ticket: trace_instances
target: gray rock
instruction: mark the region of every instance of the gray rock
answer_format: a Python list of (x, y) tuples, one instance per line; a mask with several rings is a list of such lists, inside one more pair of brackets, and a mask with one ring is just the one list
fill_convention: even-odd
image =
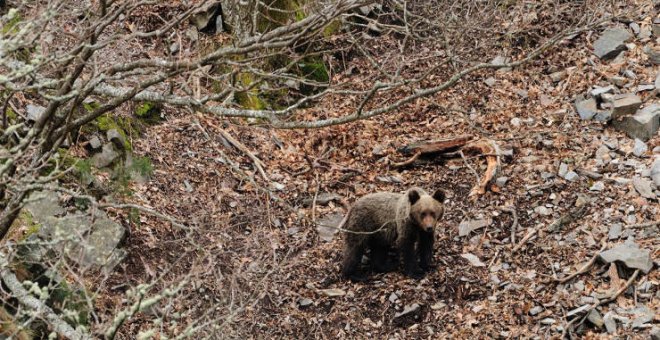
[(627, 81), (628, 80), (624, 77), (618, 76), (611, 76), (613, 77), (609, 78), (609, 81), (619, 87), (621, 87), (625, 85)]
[(111, 164), (120, 156), (118, 152), (116, 152), (112, 143), (107, 143), (103, 145), (102, 152), (97, 154), (92, 157), (92, 162), (96, 168), (102, 168), (107, 166)]
[(554, 83), (558, 83), (559, 82), (567, 76), (567, 74), (566, 70), (562, 70), (562, 71), (555, 72), (549, 75), (549, 76)]
[(561, 177), (565, 177), (568, 172), (568, 165), (562, 162), (559, 167), (557, 174)]
[(632, 320), (632, 329), (641, 328), (647, 323), (650, 322), (654, 319), (655, 312), (646, 306), (643, 305), (634, 309), (635, 314), (639, 316)]
[(499, 188), (503, 188), (506, 184), (508, 180), (508, 177), (506, 177), (502, 176), (497, 178), (495, 183)]
[(174, 54), (178, 53), (180, 49), (180, 45), (178, 43), (174, 43), (170, 45), (169, 50), (170, 54)]
[[(494, 65), (499, 65), (506, 64), (511, 62), (511, 58), (502, 56), (497, 56), (491, 60), (491, 64)], [(511, 71), (511, 68), (505, 67), (506, 68), (501, 68), (496, 72), (506, 72)]]
[(652, 182), (651, 181), (644, 178), (636, 177), (635, 176), (632, 180), (633, 185), (636, 190), (642, 197), (650, 199), (656, 198), (651, 187)]
[(126, 144), (124, 143), (126, 142), (124, 136), (116, 129), (109, 129), (106, 134), (107, 134), (107, 140), (113, 143), (118, 149), (122, 150), (124, 149)]
[(480, 219), (476, 220), (465, 220), (460, 223), (458, 229), (459, 227), (459, 236), (461, 237), (469, 235), (472, 231), (485, 227), (491, 224), (493, 222), (490, 220), (483, 219)]
[(302, 307), (306, 307), (312, 304), (313, 304), (313, 300), (312, 300), (308, 298), (303, 298), (298, 301), (299, 306)]
[(632, 38), (632, 34), (627, 29), (621, 28), (611, 28), (603, 32), (599, 38), (594, 43), (594, 53), (601, 59), (606, 60), (615, 58), (618, 54), (626, 49), (625, 43), (628, 39)]
[(319, 218), (317, 229), (320, 239), (325, 242), (329, 242), (332, 241), (339, 230), (337, 228), (343, 219), (343, 215), (340, 213), (332, 213), (334, 214), (329, 214), (320, 219)]
[(382, 145), (376, 145), (372, 150), (372, 155), (377, 157), (381, 157), (386, 155), (385, 150), (386, 150), (386, 146)]
[(613, 125), (617, 130), (625, 132), (630, 138), (637, 138), (644, 141), (648, 140), (654, 136), (660, 126), (660, 105), (656, 104), (651, 104), (633, 115), (624, 117), (619, 120), (613, 120)]
[(186, 29), (185, 34), (191, 42), (197, 42), (199, 39), (199, 35), (198, 30), (194, 27), (188, 27), (190, 28)]
[(588, 189), (591, 191), (601, 191), (605, 189), (605, 186), (603, 182), (601, 181), (597, 181), (592, 184), (592, 186)]
[(612, 93), (614, 92), (614, 87), (610, 85), (611, 86), (601, 87), (596, 87), (590, 91), (590, 95), (595, 99), (600, 99), (603, 94)]
[(30, 122), (35, 122), (41, 118), (41, 117), (44, 113), (46, 109), (45, 107), (36, 105), (28, 104), (26, 108), (27, 114), (27, 120)]
[(629, 93), (627, 94), (622, 94), (614, 96), (613, 101), (613, 105), (612, 118), (616, 119), (623, 116), (634, 114), (639, 107), (641, 106), (642, 102), (638, 96), (634, 94)]
[(612, 313), (610, 312), (609, 312), (604, 315), (603, 320), (606, 329), (609, 334), (611, 334), (616, 333), (617, 329), (616, 321), (615, 320)]
[[(658, 327), (653, 327), (650, 332), (650, 339), (653, 340), (660, 340), (660, 328)], [(660, 26), (659, 24), (658, 26)]]
[(592, 98), (586, 99), (579, 97), (574, 103), (576, 110), (582, 120), (589, 120), (602, 111), (598, 109), (596, 100)]
[(657, 187), (660, 187), (660, 157), (656, 156), (654, 161), (651, 166), (650, 171), (650, 177), (653, 181)]
[(531, 308), (529, 312), (530, 315), (533, 316), (534, 316), (542, 312), (545, 309), (541, 306), (536, 306), (532, 308)]
[(542, 216), (547, 216), (552, 215), (552, 209), (547, 208), (544, 206), (539, 206), (533, 209), (538, 214)]
[(648, 146), (644, 142), (639, 139), (635, 138), (634, 143), (633, 151), (632, 151), (635, 156), (640, 157), (645, 154), (648, 150)]
[(395, 292), (392, 292), (388, 298), (388, 299), (390, 302), (391, 303), (395, 303), (399, 298)]
[(25, 208), (36, 221), (42, 223), (46, 222), (48, 218), (64, 214), (65, 211), (60, 204), (59, 198), (56, 192), (50, 191), (35, 191), (29, 195)]
[(622, 75), (630, 79), (637, 79), (637, 77), (635, 73), (631, 70), (630, 69), (626, 69), (622, 71)]
[(89, 148), (92, 150), (97, 150), (101, 148), (102, 147), (102, 143), (99, 137), (97, 136), (93, 136), (89, 139), (88, 144)]
[(399, 313), (395, 313), (394, 319), (395, 318), (396, 319), (408, 315), (416, 313), (421, 310), (421, 306), (417, 303), (412, 303), (414, 304), (407, 305), (405, 306), (403, 311)]
[(604, 322), (603, 318), (599, 312), (594, 309), (589, 312), (589, 313), (587, 317), (587, 320), (594, 325), (599, 328), (601, 328), (604, 326)]
[(660, 18), (654, 18), (653, 23), (653, 35), (657, 37), (660, 37)]
[(555, 323), (556, 321), (555, 319), (551, 318), (545, 318), (540, 321), (540, 323), (543, 325), (551, 325)]
[[(316, 196), (316, 200), (315, 204), (318, 205), (326, 205), (330, 203), (331, 201), (335, 201), (341, 199), (341, 196), (340, 196), (335, 193), (322, 192), (317, 195)], [(310, 207), (314, 204), (314, 197), (308, 197), (310, 198), (303, 199), (302, 202), (303, 206)]]
[(629, 25), (629, 26), (635, 35), (638, 35), (640, 32), (640, 25), (635, 22), (631, 22)]
[(641, 84), (637, 86), (636, 92), (652, 91), (657, 87), (653, 84)]
[(649, 59), (650, 62), (655, 65), (660, 65), (660, 50), (647, 45), (648, 46), (645, 46), (643, 50), (647, 55)]
[(492, 77), (490, 77), (485, 80), (484, 81), (484, 82), (487, 86), (492, 87), (497, 83), (496, 79)]
[(621, 235), (623, 231), (622, 224), (620, 223), (615, 223), (611, 225), (608, 234), (608, 239), (612, 240), (614, 239), (618, 239)]
[(659, 72), (656, 77), (655, 81), (654, 82), (654, 86), (655, 88), (660, 89), (660, 72)]
[(569, 171), (564, 178), (567, 180), (572, 182), (577, 180), (579, 179), (579, 175), (575, 172), (573, 171)]
[(470, 253), (464, 253), (466, 254), (461, 254), (460, 256), (468, 261), (472, 266), (477, 267), (483, 267), (487, 266), (475, 255)]
[(598, 258), (608, 263), (618, 261), (622, 262), (629, 268), (639, 269), (645, 273), (647, 273), (653, 268), (653, 261), (651, 260), (650, 251), (646, 249), (640, 249), (638, 245), (633, 241), (629, 240), (609, 250), (600, 253)]

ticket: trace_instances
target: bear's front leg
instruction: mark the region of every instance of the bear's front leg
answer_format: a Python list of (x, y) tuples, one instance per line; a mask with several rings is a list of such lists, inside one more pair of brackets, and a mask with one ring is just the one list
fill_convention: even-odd
[(415, 237), (407, 237), (401, 242), (399, 251), (403, 260), (404, 269), (404, 273), (408, 276), (414, 278), (419, 278), (423, 276), (423, 271), (419, 267), (417, 260), (417, 255), (415, 249)]
[(432, 269), (433, 248), (434, 238), (434, 232), (421, 232), (420, 234), (418, 248), (419, 249), (420, 265), (421, 269), (426, 272)]

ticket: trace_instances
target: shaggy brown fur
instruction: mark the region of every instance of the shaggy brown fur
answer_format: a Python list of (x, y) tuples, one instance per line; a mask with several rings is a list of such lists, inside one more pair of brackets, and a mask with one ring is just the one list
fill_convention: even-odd
[(412, 277), (420, 277), (426, 271), (430, 269), (432, 257), (435, 225), (444, 213), (444, 191), (438, 190), (432, 196), (420, 188), (410, 188), (404, 194), (384, 192), (370, 194), (358, 199), (348, 213), (342, 224), (346, 232), (344, 257), (342, 271), (344, 276), (354, 280), (364, 279), (356, 273), (363, 254), (367, 249), (371, 250), (371, 262), (376, 271), (388, 271), (391, 266), (388, 262), (388, 251), (392, 248), (398, 250), (399, 258), (403, 260), (405, 274)]

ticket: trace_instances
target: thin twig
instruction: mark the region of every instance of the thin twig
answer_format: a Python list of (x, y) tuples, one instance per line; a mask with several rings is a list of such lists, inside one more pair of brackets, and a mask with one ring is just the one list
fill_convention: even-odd
[(511, 227), (511, 233), (510, 240), (511, 244), (515, 244), (516, 242), (516, 234), (518, 226), (518, 218), (517, 213), (514, 207), (512, 206), (502, 206), (498, 208), (501, 209), (499, 210), (512, 214), (513, 221)]
[(584, 265), (578, 270), (572, 274), (569, 275), (561, 279), (555, 279), (555, 281), (560, 283), (562, 284), (567, 282), (579, 275), (584, 273), (588, 271), (595, 262), (599, 254), (605, 250), (607, 246), (607, 236), (605, 236), (601, 241), (602, 246), (601, 247), (599, 251)]
[(419, 151), (412, 156), (412, 157), (405, 161), (401, 162), (393, 163), (392, 166), (396, 168), (399, 168), (407, 166), (413, 163), (422, 155), (422, 151)]

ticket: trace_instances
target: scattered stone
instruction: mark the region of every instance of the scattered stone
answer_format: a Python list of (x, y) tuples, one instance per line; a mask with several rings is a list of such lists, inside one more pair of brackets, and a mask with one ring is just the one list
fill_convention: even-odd
[(531, 308), (529, 312), (530, 315), (533, 316), (534, 316), (542, 312), (545, 309), (541, 306), (536, 306), (532, 308)]
[(178, 53), (180, 49), (180, 45), (178, 43), (174, 43), (170, 45), (169, 50), (170, 54), (174, 54)]
[(109, 165), (121, 155), (115, 150), (115, 149), (112, 143), (107, 143), (103, 145), (101, 153), (96, 154), (92, 158), (92, 162), (96, 168), (101, 168), (105, 167)]
[(650, 171), (650, 177), (653, 181), (657, 187), (660, 187), (660, 157), (656, 156), (654, 161), (651, 166)]
[(595, 181), (589, 189), (591, 191), (601, 191), (605, 189), (604, 183), (601, 181), (597, 181), (596, 183)]
[(628, 39), (632, 38), (632, 34), (627, 29), (621, 28), (611, 28), (603, 32), (599, 39), (594, 42), (594, 53), (602, 60), (612, 59), (619, 55), (619, 53), (626, 50), (625, 43)]
[[(491, 64), (494, 65), (501, 65), (506, 64), (511, 62), (511, 58), (502, 56), (496, 56), (495, 58), (491, 60)], [(503, 68), (499, 68), (497, 72), (506, 72), (511, 71), (511, 68), (507, 67)]]
[(445, 303), (440, 301), (431, 306), (431, 309), (434, 310), (439, 310), (444, 308), (448, 305)]
[(346, 295), (346, 293), (344, 290), (337, 288), (330, 288), (328, 289), (320, 289), (319, 292), (329, 297), (338, 297)]
[(640, 25), (635, 22), (631, 22), (629, 25), (629, 26), (632, 30), (635, 35), (638, 35), (640, 32)]
[(547, 216), (552, 215), (552, 209), (547, 208), (544, 206), (539, 206), (533, 209), (538, 214), (542, 216)]
[(660, 18), (656, 17), (653, 21), (653, 35), (657, 37), (660, 37)]
[(632, 151), (635, 156), (640, 157), (645, 154), (648, 150), (646, 143), (645, 143), (639, 139), (635, 138), (634, 143), (633, 151)]
[(654, 82), (654, 86), (656, 89), (660, 89), (660, 72), (659, 72), (656, 77), (655, 81)]
[(660, 104), (651, 104), (633, 115), (624, 117), (620, 120), (614, 120), (613, 125), (616, 129), (625, 132), (630, 138), (637, 138), (643, 141), (647, 141), (654, 136), (660, 126)]
[(491, 225), (492, 221), (488, 219), (480, 219), (476, 220), (465, 220), (460, 223), (458, 228), (459, 230), (459, 236), (461, 237), (469, 235), (473, 231)]
[(649, 58), (649, 61), (655, 65), (660, 65), (660, 50), (647, 45), (643, 49)]
[(504, 177), (499, 177), (497, 178), (495, 183), (499, 188), (503, 188), (506, 184), (508, 180), (508, 177), (506, 177), (502, 176)]
[(565, 78), (567, 74), (566, 70), (562, 70), (562, 71), (555, 72), (549, 75), (549, 76), (554, 83), (558, 83), (559, 82), (564, 78)]
[(520, 127), (521, 123), (521, 120), (519, 118), (515, 117), (511, 119), (510, 123), (515, 127)]
[(626, 69), (622, 71), (622, 75), (630, 79), (637, 79), (637, 77), (635, 73), (631, 70), (630, 69)]
[(635, 315), (641, 315), (632, 320), (632, 329), (640, 328), (644, 328), (645, 324), (653, 320), (655, 316), (655, 312), (643, 304), (642, 306), (638, 307), (634, 309)]
[(544, 325), (551, 325), (555, 323), (556, 321), (555, 319), (551, 318), (545, 318), (541, 320), (540, 323)]
[(298, 301), (299, 306), (302, 307), (306, 307), (312, 304), (313, 302), (314, 301), (308, 298), (303, 298)]
[(36, 105), (28, 104), (26, 108), (27, 114), (27, 118), (28, 122), (35, 122), (40, 119), (46, 110), (46, 108), (45, 107)]
[(25, 208), (35, 220), (41, 223), (45, 223), (49, 218), (63, 214), (65, 211), (60, 204), (59, 198), (56, 192), (50, 191), (35, 191), (29, 195)]
[(383, 145), (376, 145), (372, 150), (372, 155), (377, 157), (381, 157), (386, 155), (385, 151), (386, 149), (387, 148)]
[(620, 237), (623, 232), (622, 224), (620, 223), (615, 223), (611, 225), (611, 226), (608, 233), (608, 239), (612, 240), (617, 239)]
[(653, 327), (650, 332), (650, 336), (651, 340), (660, 340), (660, 328), (656, 327)]
[(655, 89), (657, 87), (653, 84), (640, 84), (642, 85), (638, 85), (636, 91), (637, 92), (651, 91)]
[(642, 102), (641, 100), (637, 95), (628, 93), (630, 94), (623, 94), (614, 96), (613, 101), (613, 106), (612, 117), (616, 119), (616, 118), (633, 114), (641, 106)]
[(579, 175), (575, 172), (573, 171), (569, 171), (564, 178), (567, 180), (572, 182), (577, 180), (579, 179)]
[(339, 213), (332, 213), (334, 214), (329, 214), (318, 220), (317, 230), (319, 234), (320, 239), (325, 242), (329, 242), (332, 241), (339, 230), (337, 228), (343, 219), (343, 214)]
[(486, 265), (476, 256), (470, 253), (464, 253), (466, 254), (461, 254), (461, 257), (469, 261), (470, 264), (475, 267), (485, 267)]
[(582, 120), (589, 120), (601, 112), (598, 108), (596, 100), (592, 98), (586, 99), (579, 97), (574, 103), (576, 110)]
[(595, 99), (600, 99), (603, 94), (612, 93), (614, 92), (614, 87), (610, 85), (611, 86), (603, 87), (596, 87), (590, 91), (591, 96)]
[(608, 263), (618, 261), (622, 262), (629, 268), (639, 269), (645, 273), (647, 273), (653, 268), (653, 261), (651, 260), (650, 251), (645, 249), (640, 249), (638, 245), (632, 240), (629, 240), (611, 249), (598, 254), (600, 259)]
[(597, 327), (601, 329), (604, 325), (604, 321), (603, 318), (599, 312), (594, 309), (589, 312), (589, 313), (587, 317), (587, 320)]
[(310, 207), (314, 204), (319, 205), (325, 206), (326, 205), (333, 201), (341, 199), (341, 196), (340, 196), (335, 193), (322, 192), (317, 195), (316, 196), (316, 202), (314, 203), (314, 197), (310, 197), (302, 200), (302, 202), (303, 206)]
[(529, 95), (527, 90), (519, 89), (514, 89), (513, 91), (520, 97), (523, 99), (527, 99)]
[(568, 165), (562, 162), (559, 167), (558, 172), (558, 176), (563, 177), (565, 177), (568, 172)]
[(634, 177), (632, 180), (633, 185), (637, 192), (643, 197), (648, 199), (652, 199), (656, 197), (655, 196), (651, 187), (651, 181), (644, 178), (638, 177)]
[(609, 80), (610, 82), (619, 87), (623, 87), (626, 84), (627, 80), (625, 77), (617, 76), (612, 76)]
[(95, 135), (90, 138), (87, 145), (92, 150), (97, 150), (101, 148), (102, 147), (102, 143), (99, 137)]
[(394, 318), (397, 319), (404, 316), (411, 314), (413, 314), (419, 311), (420, 311), (421, 307), (418, 303), (412, 303), (414, 304), (407, 305), (405, 306), (403, 311), (399, 313), (395, 313), (395, 314)]
[(199, 39), (199, 35), (198, 30), (194, 27), (191, 26), (186, 29), (185, 34), (191, 42), (197, 42)]
[(399, 298), (395, 292), (392, 292), (389, 297), (388, 299), (390, 302), (391, 303), (395, 303)]
[(117, 148), (121, 150), (125, 148), (125, 139), (123, 135), (116, 129), (109, 129), (107, 132), (107, 140), (113, 143)]
[(497, 80), (495, 78), (491, 77), (490, 77), (486, 79), (485, 78), (484, 82), (487, 86), (492, 87), (497, 83)]
[(616, 321), (615, 320), (612, 313), (610, 312), (609, 312), (604, 315), (603, 320), (606, 329), (609, 334), (611, 334), (616, 333), (617, 329)]

